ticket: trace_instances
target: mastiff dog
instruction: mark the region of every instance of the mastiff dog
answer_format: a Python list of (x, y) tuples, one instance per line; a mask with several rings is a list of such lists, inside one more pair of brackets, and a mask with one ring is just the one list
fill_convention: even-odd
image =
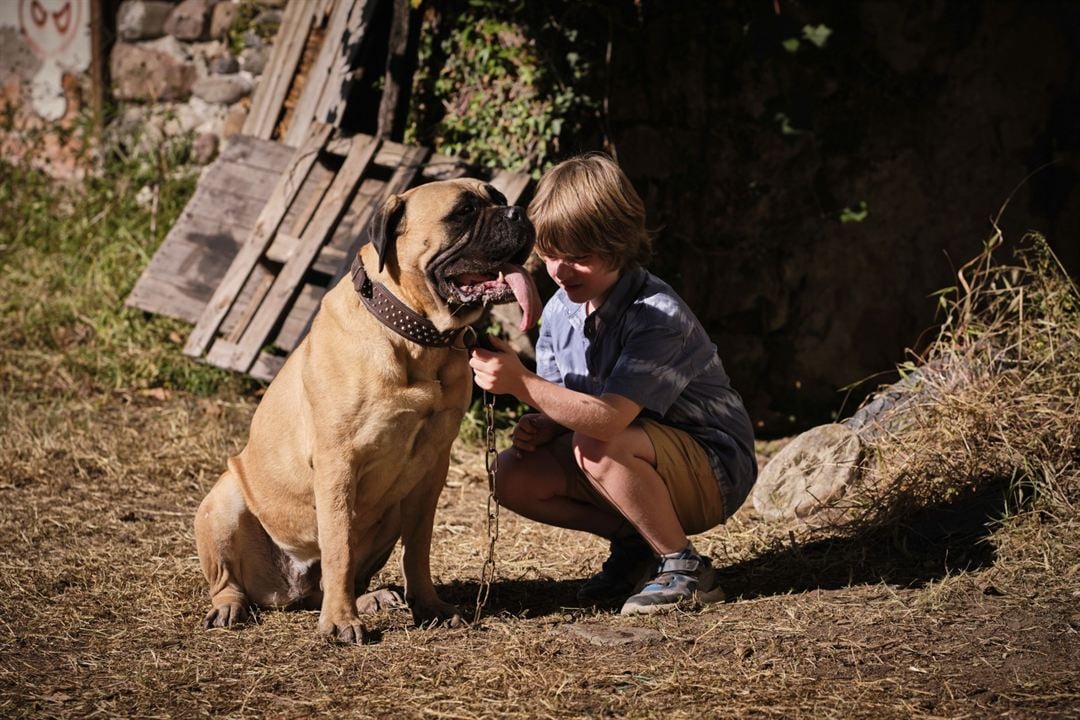
[(533, 247), (534, 231), (522, 207), (509, 207), (498, 190), (478, 180), (464, 179), (426, 184), (390, 198), (373, 214), (366, 243), (353, 262), (352, 273), (326, 294), (309, 332), (269, 386), (252, 419), (247, 446), (235, 457), (201, 504), (194, 519), (197, 549), (212, 601), (205, 627), (226, 627), (248, 620), (251, 606), (320, 609), (318, 631), (345, 643), (363, 641), (362, 614), (377, 609), (387, 595), (367, 592), (370, 580), (384, 565), (401, 537), (406, 601), (417, 623), (461, 624), (458, 610), (438, 597), (430, 575), (429, 558), (436, 504), (447, 475), (450, 448), (472, 395), (468, 351), (477, 337), (471, 327), (489, 304), (517, 301), (523, 309), (522, 330), (536, 323), (540, 302), (529, 274), (521, 268)]

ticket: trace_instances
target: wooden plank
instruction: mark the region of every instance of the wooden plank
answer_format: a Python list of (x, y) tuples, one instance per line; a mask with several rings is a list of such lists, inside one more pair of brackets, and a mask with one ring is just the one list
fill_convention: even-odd
[(298, 150), (289, 168), (284, 172), (251, 233), (231, 264), (228, 272), (201, 316), (184, 349), (185, 354), (198, 357), (205, 351), (248, 276), (272, 238), (308, 173), (318, 158), (319, 152), (329, 138), (332, 127), (320, 124), (310, 135), (302, 148)]
[[(305, 136), (312, 122), (340, 121), (345, 100), (340, 94), (349, 70), (350, 48), (359, 47), (377, 3), (376, 0), (340, 0), (335, 6), (328, 25), (326, 37), (316, 61), (309, 71), (306, 82), (292, 117), (284, 140), (286, 144), (295, 145)], [(347, 39), (350, 47), (343, 45)]]
[(252, 103), (243, 127), (242, 133), (269, 140), (281, 114), (282, 106), (297, 69), (307, 38), (319, 8), (307, 0), (290, 0), (283, 15), (281, 24), (275, 37), (271, 56), (253, 96)]
[(508, 205), (517, 205), (529, 184), (532, 179), (527, 175), (521, 174), (499, 169), (494, 172), (490, 180), (490, 184), (503, 193), (507, 200)]
[[(361, 231), (353, 235), (344, 253), (344, 261), (339, 266), (327, 288), (333, 289), (349, 271), (352, 259), (363, 245), (370, 241), (368, 223), (376, 208), (392, 195), (400, 193), (409, 188), (412, 184), (430, 152), (429, 148), (414, 146), (402, 146), (405, 150), (400, 164), (377, 198), (358, 209), (356, 222), (363, 225)], [(310, 310), (302, 331), (297, 336), (296, 341), (297, 345), (308, 332), (317, 310), (317, 306)]]
[(413, 10), (411, 0), (392, 0), (393, 9), (382, 93), (378, 112), (377, 131), (378, 136), (400, 141), (404, 134), (415, 70), (418, 59), (418, 43), (421, 21), (419, 8)]
[(249, 370), (274, 326), (278, 321), (322, 245), (328, 238), (341, 217), (359, 182), (370, 166), (380, 143), (377, 139), (369, 138), (367, 143), (354, 142), (349, 154), (314, 218), (306, 229), (298, 246), (278, 275), (239, 343), (239, 347), (226, 367), (244, 372)]
[[(387, 184), (377, 202), (371, 206), (372, 211), (392, 195), (404, 192), (412, 183), (418, 173), (430, 151), (428, 148), (416, 146), (410, 147), (405, 145), (406, 149), (400, 164)], [(368, 228), (365, 221), (362, 231), (354, 236), (345, 253), (347, 261), (339, 269), (330, 285), (332, 288), (349, 270), (352, 259), (363, 245), (369, 241)]]
[(285, 319), (273, 340), (269, 344), (288, 352), (292, 351), (299, 345), (308, 324), (309, 319), (313, 318), (319, 308), (323, 296), (328, 292), (330, 288), (312, 283), (305, 283), (293, 302)]
[(265, 204), (269, 194), (284, 170), (284, 166), (274, 170), (250, 167), (236, 162), (224, 162), (217, 165), (200, 180), (195, 195), (204, 194), (216, 195), (220, 193), (227, 193), (252, 199), (257, 203), (260, 209)]
[(287, 358), (278, 356), (263, 352), (259, 357), (249, 373), (253, 377), (259, 380), (270, 383), (283, 366)]
[(271, 141), (245, 135), (234, 135), (229, 139), (219, 155), (218, 161), (224, 160), (250, 167), (272, 171), (280, 174), (291, 160), (295, 153), (295, 148)]
[(175, 227), (149, 263), (124, 303), (128, 306), (194, 323), (209, 300), (248, 228), (229, 227), (214, 221), (197, 218), (186, 223), (184, 232), (178, 234)]

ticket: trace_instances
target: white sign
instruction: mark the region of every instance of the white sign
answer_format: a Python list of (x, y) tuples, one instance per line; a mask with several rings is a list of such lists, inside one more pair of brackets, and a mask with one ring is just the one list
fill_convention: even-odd
[(82, 73), (88, 69), (91, 59), (90, 0), (0, 0), (0, 26), (17, 28), (22, 39), (43, 64), (31, 81), (32, 106), (37, 114), (48, 120), (57, 120), (63, 117), (68, 107), (61, 80), (64, 72)]

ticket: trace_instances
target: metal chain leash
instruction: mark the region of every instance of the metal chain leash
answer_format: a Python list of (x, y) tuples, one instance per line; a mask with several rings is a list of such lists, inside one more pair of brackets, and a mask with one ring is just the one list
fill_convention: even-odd
[(484, 390), (483, 396), (486, 424), (486, 445), (485, 464), (489, 491), (487, 501), (487, 526), (488, 548), (487, 557), (482, 567), (478, 592), (473, 620), (473, 625), (479, 621), (484, 606), (487, 602), (495, 575), (495, 547), (499, 533), (499, 504), (496, 486), (496, 476), (498, 468), (498, 451), (496, 445), (494, 407), (494, 397)]

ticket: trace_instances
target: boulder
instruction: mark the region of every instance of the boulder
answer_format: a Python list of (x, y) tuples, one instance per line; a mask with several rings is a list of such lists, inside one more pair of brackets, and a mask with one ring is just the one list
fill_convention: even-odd
[(248, 111), (246, 102), (239, 102), (228, 109), (227, 113), (224, 120), (221, 135), (221, 139), (227, 139), (241, 132), (247, 117)]
[(192, 60), (192, 56), (187, 47), (170, 34), (154, 40), (140, 43), (141, 47), (167, 55), (174, 60), (181, 63), (186, 63)]
[(269, 59), (270, 52), (269, 48), (264, 45), (263, 46), (249, 47), (243, 50), (240, 57), (240, 63), (244, 70), (254, 75), (258, 75), (262, 74)]
[(252, 28), (261, 36), (266, 37), (271, 36), (277, 32), (281, 24), (283, 17), (283, 11), (276, 9), (267, 9), (262, 11), (256, 16), (252, 22)]
[(120, 5), (116, 16), (117, 34), (120, 39), (126, 41), (131, 41), (158, 38), (165, 34), (165, 25), (175, 6), (172, 2), (168, 2), (164, 0), (126, 0)]
[(759, 514), (769, 520), (783, 520), (807, 517), (829, 507), (844, 495), (848, 487), (858, 479), (863, 455), (863, 444), (857, 432), (842, 424), (828, 424), (814, 428), (799, 435), (780, 451), (762, 470), (752, 493), (753, 505)]
[(239, 72), (240, 66), (236, 57), (228, 53), (225, 53), (210, 60), (208, 67), (210, 74), (217, 75), (230, 75)]
[(252, 89), (252, 84), (240, 75), (228, 75), (226, 76), (210, 76), (196, 81), (192, 88), (192, 92), (195, 96), (208, 103), (230, 105), (251, 93)]
[(168, 34), (181, 40), (194, 41), (203, 39), (207, 32), (210, 7), (208, 0), (184, 0), (174, 8), (165, 25), (165, 30)]
[(231, 30), (239, 11), (239, 5), (231, 0), (225, 0), (214, 5), (211, 16), (209, 34), (212, 39), (224, 39)]
[(219, 139), (217, 135), (213, 133), (206, 132), (201, 134), (196, 138), (192, 148), (192, 158), (195, 163), (199, 165), (206, 165), (213, 161), (217, 155), (219, 146)]
[(132, 100), (158, 102), (184, 99), (190, 95), (196, 75), (194, 66), (190, 63), (178, 61), (170, 55), (152, 48), (145, 44), (140, 45), (118, 42), (112, 49), (110, 60), (110, 71), (113, 84), (112, 89), (114, 97), (121, 100)]

